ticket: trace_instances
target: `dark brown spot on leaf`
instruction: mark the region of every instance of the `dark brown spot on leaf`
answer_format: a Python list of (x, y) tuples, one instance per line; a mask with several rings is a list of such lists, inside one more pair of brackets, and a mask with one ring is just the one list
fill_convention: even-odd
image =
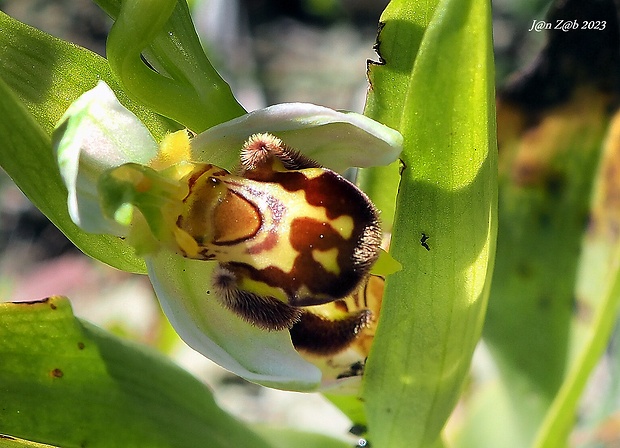
[(62, 370), (58, 368), (56, 368), (51, 371), (50, 372), (50, 376), (54, 378), (61, 378), (65, 375), (64, 374)]

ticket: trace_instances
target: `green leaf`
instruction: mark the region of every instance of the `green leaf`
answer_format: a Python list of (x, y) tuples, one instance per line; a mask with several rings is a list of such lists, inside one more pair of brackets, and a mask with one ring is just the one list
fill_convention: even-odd
[[(403, 265), (403, 270), (388, 277), (379, 324), (364, 377), (364, 396), (368, 417), (370, 443), (381, 447), (421, 447), (438, 443), (439, 433), (458, 399), (483, 322), (494, 256), (496, 227), (497, 175), (495, 132), (494, 83), (490, 3), (485, 1), (444, 0), (440, 2), (423, 36), (417, 57), (414, 49), (421, 33), (421, 24), (428, 20), (433, 6), (422, 8), (419, 17), (416, 3), (403, 0), (391, 2), (382, 19), (385, 24), (379, 38), (379, 51), (387, 64), (374, 67), (371, 76), (374, 104), (366, 110), (372, 117), (399, 130), (404, 136), (403, 166), (390, 254)], [(391, 50), (389, 57), (383, 48)]]
[(3, 435), (0, 434), (0, 448), (57, 448), (50, 445), (45, 444), (41, 444)]
[(401, 126), (404, 114), (403, 109), (409, 101), (405, 91), (409, 88), (415, 59), (418, 53), (424, 34), (432, 19), (438, 4), (440, 0), (413, 0), (407, 1), (397, 0), (390, 2), (380, 19), (380, 33), (377, 39), (377, 50), (379, 62), (369, 62), (369, 79), (371, 86), (365, 108), (365, 115), (379, 118), (382, 123), (397, 130)]
[(0, 11), (0, 77), (15, 93), (47, 134), (51, 134), (57, 122), (72, 102), (86, 91), (94, 87), (99, 80), (104, 80), (115, 92), (121, 103), (137, 115), (148, 128), (158, 142), (168, 131), (179, 128), (169, 121), (150, 111), (142, 105), (128, 98), (112, 75), (105, 59), (87, 50), (56, 38), (24, 24)]
[[(572, 352), (571, 361), (563, 382), (553, 400), (536, 436), (534, 446), (538, 448), (551, 448), (565, 444), (574, 423), (580, 399), (592, 372), (606, 351), (613, 353), (614, 341), (609, 342), (617, 326), (617, 318), (620, 307), (620, 237), (616, 230), (620, 221), (617, 199), (620, 191), (617, 174), (620, 164), (620, 145), (617, 138), (620, 121), (620, 112), (616, 111), (613, 117), (602, 146), (602, 155), (595, 177), (588, 225), (582, 247), (576, 293), (577, 301), (573, 318), (571, 345)], [(601, 418), (593, 408), (586, 418), (601, 422)], [(588, 104), (595, 103), (595, 94), (588, 97)], [(608, 401), (613, 402), (616, 395), (608, 394)], [(578, 108), (582, 115), (586, 108)], [(589, 129), (598, 128), (590, 123)], [(578, 178), (574, 173), (570, 179)]]
[(142, 259), (136, 257), (133, 248), (118, 238), (105, 235), (87, 234), (77, 227), (70, 218), (67, 207), (67, 191), (61, 179), (55, 159), (53, 155), (50, 137), (45, 133), (2, 80), (0, 78), (0, 114), (3, 118), (0, 122), (0, 134), (4, 145), (0, 153), (0, 165), (34, 204), (79, 248), (85, 253), (114, 267), (131, 272), (145, 272), (146, 268)]
[[(375, 119), (392, 128), (399, 129), (407, 96), (403, 94), (409, 83), (414, 61), (425, 31), (434, 13), (438, 0), (426, 1), (412, 0), (408, 2), (392, 1), (381, 16), (380, 23), (380, 34), (377, 39), (379, 62), (368, 62), (368, 76), (371, 87), (368, 94), (364, 114)], [(367, 168), (360, 170), (357, 182), (382, 212), (382, 222), (384, 230), (391, 231), (392, 223), (396, 205), (396, 193), (400, 178), (398, 162), (386, 167)], [(388, 21), (390, 26), (384, 27)]]
[(19, 437), (69, 448), (87, 447), (188, 447), (192, 446), (225, 447), (269, 447), (260, 437), (218, 408), (210, 392), (203, 384), (162, 356), (148, 349), (121, 340), (73, 316), (69, 302), (66, 298), (52, 297), (38, 302), (0, 304), (0, 387), (2, 402), (0, 409), (0, 431)]

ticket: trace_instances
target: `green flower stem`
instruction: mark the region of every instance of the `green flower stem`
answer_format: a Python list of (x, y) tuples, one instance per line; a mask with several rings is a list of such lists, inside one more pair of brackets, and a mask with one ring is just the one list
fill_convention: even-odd
[[(212, 126), (241, 115), (245, 112), (234, 98), (229, 86), (224, 82), (192, 39), (195, 35), (185, 3), (174, 0), (125, 0), (122, 4), (115, 23), (108, 36), (107, 53), (110, 66), (128, 92), (152, 109), (183, 124), (196, 132), (200, 132)], [(156, 72), (143, 62), (141, 55), (151, 44), (156, 44), (147, 51), (152, 57), (154, 67), (160, 69), (161, 73)], [(115, 11), (114, 5), (106, 4), (109, 10)]]
[(554, 448), (565, 444), (567, 436), (575, 420), (575, 412), (581, 396), (589, 377), (605, 350), (617, 320), (617, 316), (620, 309), (620, 244), (615, 250), (613, 266), (611, 272), (614, 279), (597, 310), (588, 334), (587, 339), (554, 400), (539, 430), (533, 446), (537, 448)]

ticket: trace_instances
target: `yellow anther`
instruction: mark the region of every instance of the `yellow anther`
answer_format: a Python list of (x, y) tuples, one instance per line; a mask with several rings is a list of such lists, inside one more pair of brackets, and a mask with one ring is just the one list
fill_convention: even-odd
[(190, 142), (187, 130), (180, 130), (166, 135), (160, 145), (160, 149), (156, 157), (150, 162), (150, 166), (158, 171), (163, 170), (181, 162), (191, 160)]

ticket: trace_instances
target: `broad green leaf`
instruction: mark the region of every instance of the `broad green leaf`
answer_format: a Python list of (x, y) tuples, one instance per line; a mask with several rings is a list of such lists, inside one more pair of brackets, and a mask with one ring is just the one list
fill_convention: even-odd
[(66, 298), (53, 297), (37, 302), (0, 304), (0, 398), (0, 433), (68, 448), (89, 447), (188, 447), (195, 446), (268, 448), (268, 444), (253, 432), (218, 408), (209, 390), (200, 382), (165, 358), (149, 349), (119, 339), (73, 316), (69, 302)]
[(363, 395), (367, 410), (370, 443), (380, 447), (425, 447), (438, 443), (439, 433), (457, 401), (476, 344), (481, 332), (493, 263), (496, 228), (497, 175), (495, 131), (494, 82), (490, 3), (483, 1), (444, 0), (439, 3), (423, 36), (417, 56), (408, 51), (410, 39), (416, 42), (427, 10), (423, 10), (421, 19), (411, 20), (416, 14), (416, 4), (403, 0), (392, 2), (382, 20), (385, 24), (379, 38), (379, 54), (384, 55), (383, 48), (392, 49), (391, 57), (385, 56), (386, 65), (374, 67), (371, 76), (373, 92), (386, 92), (368, 112), (374, 118), (398, 129), (404, 136), (403, 167), (390, 252), (403, 266), (403, 270), (388, 277), (378, 329), (365, 372)]
[(256, 426), (252, 428), (261, 435), (266, 440), (271, 443), (272, 448), (291, 448), (295, 447), (312, 448), (351, 448), (352, 444), (344, 440), (334, 438), (323, 434), (310, 432), (289, 428), (277, 428), (261, 426)]
[(0, 151), (0, 164), (3, 168), (31, 201), (79, 248), (85, 253), (114, 267), (131, 272), (145, 272), (144, 262), (135, 256), (133, 248), (118, 238), (105, 235), (87, 234), (77, 227), (70, 218), (67, 207), (67, 190), (62, 182), (52, 150), (50, 138), (23, 106), (1, 78), (0, 81), (0, 114), (3, 118), (0, 122), (0, 135), (3, 141), (3, 145)]
[(406, 91), (410, 86), (414, 63), (426, 30), (429, 25), (440, 0), (413, 0), (407, 1), (397, 0), (390, 2), (380, 18), (380, 30), (377, 40), (376, 50), (379, 58), (379, 62), (369, 62), (369, 75), (370, 88), (365, 108), (365, 114), (380, 121), (387, 126), (398, 129), (402, 122), (404, 114), (403, 109), (408, 101)]
[[(368, 62), (368, 75), (370, 86), (365, 107), (364, 114), (394, 129), (400, 129), (413, 64), (425, 30), (432, 17), (439, 0), (425, 1), (413, 0), (409, 2), (391, 0), (381, 17), (376, 49), (379, 62)], [(396, 204), (396, 195), (400, 179), (400, 162), (396, 161), (390, 165), (359, 169), (357, 183), (369, 196), (381, 212), (382, 227), (385, 232), (391, 232)], [(366, 418), (363, 403), (355, 397), (328, 396), (328, 398), (355, 423), (366, 425)]]
[(58, 448), (51, 445), (41, 444), (20, 439), (0, 434), (0, 448)]

